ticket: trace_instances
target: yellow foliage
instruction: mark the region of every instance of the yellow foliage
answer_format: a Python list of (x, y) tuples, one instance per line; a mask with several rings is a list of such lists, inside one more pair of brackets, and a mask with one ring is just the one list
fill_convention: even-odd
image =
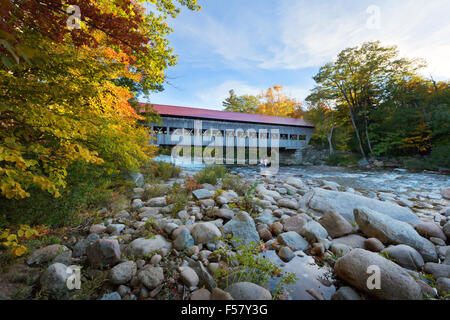
[(0, 245), (4, 247), (9, 249), (10, 254), (14, 257), (19, 257), (23, 255), (27, 252), (27, 248), (22, 243), (27, 240), (44, 235), (45, 233), (40, 234), (38, 229), (46, 231), (46, 227), (40, 226), (33, 228), (27, 225), (20, 225), (16, 233), (11, 233), (11, 230), (9, 229), (0, 230)]

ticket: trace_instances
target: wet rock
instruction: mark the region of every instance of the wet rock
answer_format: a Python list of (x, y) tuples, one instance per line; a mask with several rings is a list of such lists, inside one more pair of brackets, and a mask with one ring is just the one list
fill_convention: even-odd
[(280, 234), (277, 239), (278, 241), (279, 242), (291, 248), (295, 251), (301, 250), (305, 250), (309, 248), (309, 246), (308, 242), (297, 233), (292, 231)]
[(54, 263), (58, 262), (66, 265), (70, 265), (72, 261), (72, 251), (64, 245), (57, 244), (53, 244), (55, 245), (50, 245), (43, 248), (38, 249), (32, 252), (30, 256), (27, 260), (27, 265), (38, 264), (43, 264), (49, 262), (54, 262)]
[(229, 293), (235, 300), (272, 300), (271, 293), (266, 289), (262, 287), (252, 283), (248, 282), (238, 282), (240, 283), (235, 283), (226, 288), (225, 291)]
[(180, 267), (179, 269), (182, 282), (188, 287), (193, 287), (197, 286), (199, 282), (199, 278), (195, 271), (192, 268), (188, 267)]
[(307, 222), (303, 217), (299, 215), (295, 215), (285, 220), (283, 225), (283, 229), (288, 232), (291, 231), (292, 231), (296, 232), (300, 234), (300, 232), (304, 226)]
[(134, 240), (128, 245), (127, 249), (127, 253), (132, 256), (137, 257), (143, 256), (151, 253), (157, 251), (164, 249), (171, 250), (172, 244), (166, 240), (163, 236), (157, 235), (150, 239), (142, 238), (138, 238)]
[(211, 293), (210, 300), (233, 300), (233, 297), (227, 292), (219, 288), (214, 288)]
[(64, 294), (68, 292), (67, 281), (70, 275), (68, 271), (67, 266), (61, 263), (54, 263), (47, 268), (41, 276), (40, 283), (42, 291), (48, 294), (56, 297), (60, 297), (64, 295)]
[(330, 211), (334, 211), (350, 222), (354, 222), (354, 216), (353, 212), (355, 208), (364, 207), (380, 212), (394, 219), (416, 225), (422, 221), (408, 208), (399, 206), (390, 202), (382, 201), (357, 195), (353, 193), (332, 191), (326, 190), (319, 188), (315, 188), (304, 195), (299, 203), (301, 208), (305, 210), (310, 209), (323, 213)]
[(191, 235), (192, 235), (194, 239), (196, 244), (204, 244), (215, 241), (216, 239), (221, 237), (221, 233), (219, 229), (218, 229), (216, 225), (210, 222), (205, 222), (203, 223), (199, 223), (195, 224), (191, 230)]
[(136, 263), (133, 261), (126, 261), (115, 266), (110, 270), (109, 277), (110, 281), (112, 284), (121, 285), (128, 283), (132, 278), (132, 277), (136, 275), (137, 269)]
[(423, 237), (427, 238), (434, 237), (442, 239), (444, 241), (446, 241), (446, 237), (444, 233), (439, 225), (433, 222), (422, 222), (418, 224), (417, 224), (415, 228), (418, 233)]
[(188, 230), (184, 228), (179, 233), (173, 243), (175, 249), (179, 250), (183, 250), (189, 247), (194, 245), (194, 238), (193, 238)]
[(333, 238), (344, 236), (353, 232), (353, 228), (351, 224), (335, 211), (327, 211), (318, 222), (325, 228), (329, 235)]
[(207, 189), (196, 189), (198, 190), (194, 190), (192, 193), (195, 197), (195, 198), (199, 200), (213, 197), (214, 193)]
[(445, 277), (450, 278), (450, 265), (429, 262), (424, 265), (424, 271), (427, 273), (432, 274), (435, 278), (436, 279), (443, 277)]
[(370, 239), (366, 239), (364, 243), (364, 248), (369, 251), (375, 252), (379, 252), (383, 250), (385, 247), (381, 241), (376, 238), (368, 238)]
[(88, 262), (89, 262), (91, 266), (96, 266), (100, 265), (105, 266), (113, 266), (120, 261), (121, 257), (121, 252), (119, 244), (117, 240), (113, 240), (99, 239), (89, 244), (86, 250)]
[(148, 265), (138, 272), (138, 278), (142, 284), (143, 284), (150, 290), (155, 288), (159, 285), (164, 281), (164, 273), (162, 268), (160, 267), (156, 267)]
[(191, 300), (210, 300), (211, 294), (209, 290), (205, 289), (198, 289), (200, 290), (195, 290), (191, 295), (190, 301)]
[(332, 295), (331, 300), (361, 300), (361, 298), (359, 294), (353, 289), (351, 287), (345, 286), (340, 288)]
[(421, 255), (413, 248), (409, 246), (405, 245), (397, 245), (395, 246), (391, 246), (383, 250), (382, 252), (386, 252), (390, 258), (394, 259), (396, 263), (405, 268), (413, 270), (421, 270), (424, 265), (424, 261)]
[(251, 242), (256, 242), (257, 244), (260, 240), (259, 235), (256, 229), (255, 224), (253, 220), (248, 213), (241, 211), (234, 216), (233, 219), (226, 223), (223, 227), (223, 231), (225, 235), (229, 234), (238, 239), (242, 240), (245, 245)]
[(437, 261), (437, 255), (435, 247), (430, 241), (422, 237), (416, 232), (412, 226), (407, 223), (393, 219), (388, 216), (367, 208), (357, 208), (355, 211), (355, 219), (359, 227), (363, 233), (370, 237), (375, 237), (386, 244), (405, 244), (410, 246), (417, 250), (421, 254), (425, 261)]
[(301, 234), (307, 241), (311, 242), (315, 242), (319, 240), (320, 239), (324, 239), (328, 237), (328, 234), (325, 228), (319, 223), (313, 220), (312, 221), (308, 221), (303, 227), (300, 232), (300, 236)]
[[(378, 254), (357, 248), (337, 260), (334, 268), (338, 277), (344, 280), (356, 288), (380, 299), (395, 300), (422, 300), (422, 295), (421, 288), (417, 283), (406, 271), (396, 264), (384, 258)], [(380, 290), (369, 289), (367, 285), (369, 278), (373, 273), (366, 272), (370, 266), (377, 266), (380, 270)]]

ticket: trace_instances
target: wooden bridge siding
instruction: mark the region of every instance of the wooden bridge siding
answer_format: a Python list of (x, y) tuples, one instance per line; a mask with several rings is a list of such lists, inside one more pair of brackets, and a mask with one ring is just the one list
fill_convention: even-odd
[[(249, 129), (254, 129), (257, 133), (261, 129), (266, 129), (270, 135), (270, 130), (278, 129), (280, 136), (283, 134), (288, 134), (288, 140), (279, 139), (279, 148), (290, 149), (303, 149), (309, 142), (314, 129), (307, 127), (282, 126), (254, 123), (243, 123), (223, 121), (199, 119), (197, 119), (202, 121), (202, 130), (213, 129), (221, 130), (221, 131), (242, 129), (245, 133)], [(157, 140), (153, 142), (157, 145), (176, 145), (180, 142), (175, 141), (171, 141), (170, 128), (178, 128), (189, 129), (194, 128), (194, 119), (167, 117), (162, 116), (163, 125), (149, 124), (153, 130), (154, 127), (163, 127), (167, 128), (167, 133), (163, 134), (157, 135)], [(213, 142), (213, 139), (206, 141), (204, 136), (203, 146), (206, 146)], [(249, 147), (249, 139), (245, 138), (245, 147)], [(298, 140), (299, 135), (305, 136), (307, 140)], [(290, 140), (291, 135), (297, 135), (297, 140)], [(267, 147), (271, 146), (270, 137), (267, 141)], [(237, 146), (237, 139), (235, 136), (234, 145)], [(193, 136), (189, 136), (191, 139), (193, 146)], [(224, 136), (224, 145), (227, 138)]]

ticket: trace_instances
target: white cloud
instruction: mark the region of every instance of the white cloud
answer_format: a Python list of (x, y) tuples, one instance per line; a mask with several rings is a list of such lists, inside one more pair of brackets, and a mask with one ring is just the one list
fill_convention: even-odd
[[(442, 77), (450, 78), (450, 60), (448, 56), (450, 52), (450, 21), (447, 14), (450, 10), (450, 2), (446, 0), (438, 0), (428, 1), (424, 0), (408, 1), (403, 0), (389, 1), (376, 1), (356, 2), (354, 6), (350, 5), (349, 1), (335, 1), (331, 6), (329, 1), (301, 1), (295, 3), (285, 0), (278, 10), (280, 37), (280, 43), (271, 47), (272, 56), (258, 66), (267, 69), (298, 69), (306, 67), (317, 67), (333, 58), (344, 48), (358, 45), (366, 41), (379, 40), (385, 45), (398, 45), (401, 54), (410, 57), (426, 58), (430, 66), (423, 73), (430, 73)], [(380, 8), (380, 29), (369, 29), (366, 24), (371, 15), (366, 10), (372, 3)]]

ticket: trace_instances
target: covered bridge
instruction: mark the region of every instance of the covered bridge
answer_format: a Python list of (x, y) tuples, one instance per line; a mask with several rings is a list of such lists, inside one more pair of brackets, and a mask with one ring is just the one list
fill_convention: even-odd
[[(155, 144), (163, 146), (177, 145), (179, 141), (172, 141), (171, 135), (176, 132), (182, 132), (183, 135), (194, 136), (195, 120), (201, 120), (201, 125), (202, 135), (207, 134), (208, 130), (211, 130), (213, 136), (220, 135), (224, 137), (239, 131), (246, 133), (244, 136), (246, 140), (245, 146), (248, 146), (249, 135), (247, 133), (253, 130), (255, 130), (257, 139), (260, 129), (268, 131), (268, 147), (270, 147), (272, 138), (279, 138), (279, 148), (293, 151), (304, 148), (308, 143), (314, 130), (314, 125), (301, 119), (242, 113), (203, 109), (165, 105), (153, 104), (153, 109), (158, 112), (162, 119), (162, 125), (152, 123), (148, 124), (156, 134), (156, 139)], [(279, 133), (279, 137), (275, 134), (271, 134), (276, 128)], [(208, 145), (211, 141), (204, 141), (202, 145)], [(235, 135), (235, 139), (239, 138)]]

